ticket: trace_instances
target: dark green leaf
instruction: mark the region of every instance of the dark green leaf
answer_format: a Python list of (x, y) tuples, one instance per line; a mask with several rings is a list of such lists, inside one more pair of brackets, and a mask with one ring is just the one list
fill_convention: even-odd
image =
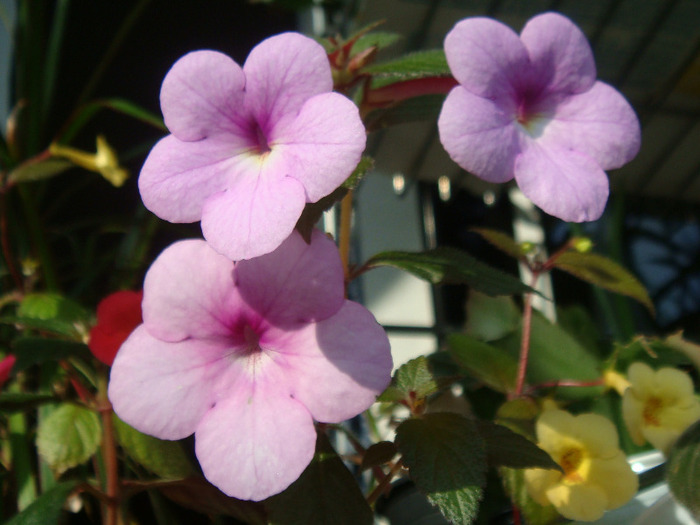
[(410, 79), (441, 76), (452, 76), (447, 62), (444, 51), (439, 49), (410, 53), (392, 61), (370, 65), (362, 71), (372, 76), (372, 88), (378, 88), (392, 83)]
[(454, 413), (428, 413), (421, 418), (409, 419), (400, 424), (396, 431), (396, 444), (405, 465), (409, 468), (411, 477), (416, 485), (441, 512), (451, 523), (470, 524), (476, 516), (486, 478), (487, 463), (484, 443), (474, 422)]
[(521, 325), (521, 312), (511, 297), (505, 296), (492, 297), (471, 289), (466, 306), (467, 310), (466, 332), (473, 337), (486, 342), (498, 340), (515, 331)]
[(82, 335), (77, 329), (75, 325), (56, 319), (37, 319), (29, 317), (11, 316), (2, 316), (0, 319), (0, 324), (12, 325), (23, 329), (32, 330), (68, 337), (75, 340), (81, 339)]
[(698, 496), (700, 492), (700, 420), (685, 431), (673, 446), (671, 450), (667, 464), (667, 478), (670, 489), (676, 499), (687, 508), (696, 520), (700, 520), (700, 500)]
[(45, 394), (14, 392), (4, 392), (0, 394), (0, 411), (5, 412), (25, 411), (46, 403), (55, 402), (59, 399), (51, 395)]
[(122, 421), (115, 414), (114, 419), (116, 438), (120, 445), (131, 458), (151, 472), (165, 479), (182, 479), (194, 474), (194, 469), (178, 441), (165, 441), (142, 433)]
[(491, 244), (500, 250), (514, 258), (521, 259), (525, 256), (526, 252), (521, 244), (517, 243), (512, 237), (502, 232), (495, 230), (483, 228), (473, 228), (472, 231), (482, 236)]
[(4, 524), (7, 525), (43, 525), (60, 523), (62, 509), (66, 500), (78, 483), (75, 481), (65, 481), (58, 483), (43, 494), (23, 511)]
[(373, 257), (365, 264), (369, 267), (391, 266), (405, 271), (434, 284), (466, 284), (474, 289), (490, 295), (508, 295), (533, 291), (516, 277), (489, 266), (463, 251), (447, 247), (443, 247), (424, 252), (383, 252)]
[(653, 315), (654, 307), (645, 287), (627, 270), (615, 262), (601, 255), (592, 253), (581, 253), (572, 250), (562, 254), (554, 260), (554, 266), (592, 284), (599, 286), (610, 291), (631, 297), (644, 305)]
[(520, 469), (529, 468), (536, 468), (562, 470), (560, 466), (553, 460), (549, 454), (521, 435), (504, 426), (486, 421), (479, 421), (478, 429), (485, 443), (487, 454), (487, 459), (490, 466), (501, 466)]
[(78, 405), (66, 403), (58, 406), (46, 418), (41, 420), (37, 430), (37, 448), (39, 453), (52, 469), (59, 474), (86, 461), (96, 452), (102, 438), (102, 428), (98, 415), (94, 411)]
[(436, 379), (431, 371), (427, 360), (425, 356), (420, 356), (403, 364), (394, 374), (391, 386), (383, 393), (379, 396), (378, 400), (382, 402), (390, 402), (405, 401), (411, 404), (418, 400), (422, 400), (438, 390), (438, 384)]
[(34, 337), (23, 337), (13, 341), (13, 351), (17, 358), (13, 370), (17, 372), (44, 362), (61, 360), (73, 357), (78, 357), (88, 361), (91, 357), (91, 353), (85, 344), (72, 341)]
[(373, 514), (352, 474), (347, 469), (332, 447), (323, 433), (319, 433), (316, 446), (316, 453), (312, 462), (302, 474), (299, 479), (283, 492), (266, 500), (265, 505), (270, 514), (270, 524), (279, 525), (305, 525), (309, 524), (328, 525), (368, 525), (373, 523)]
[(372, 445), (366, 450), (362, 460), (361, 468), (364, 470), (369, 468), (387, 463), (396, 455), (397, 451), (395, 444), (389, 441), (382, 441)]
[(265, 511), (261, 503), (240, 500), (227, 496), (201, 476), (191, 476), (185, 479), (174, 482), (142, 484), (145, 489), (158, 489), (167, 497), (181, 506), (209, 515), (231, 516), (245, 523), (253, 525), (263, 525), (268, 523)]
[(455, 333), (448, 336), (448, 343), (450, 352), (457, 364), (468, 371), (473, 377), (500, 392), (506, 393), (513, 392), (515, 388), (518, 363), (509, 353), (495, 346), (476, 340), (468, 335)]
[(7, 178), (8, 183), (12, 184), (16, 184), (28, 182), (32, 182), (49, 178), (59, 174), (75, 166), (73, 163), (67, 160), (58, 158), (49, 158), (45, 160), (33, 163), (26, 163), (19, 166), (10, 172)]

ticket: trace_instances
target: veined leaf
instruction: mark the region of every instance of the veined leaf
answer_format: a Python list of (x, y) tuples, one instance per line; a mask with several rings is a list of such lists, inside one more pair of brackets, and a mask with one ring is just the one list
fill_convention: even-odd
[(416, 401), (420, 401), (439, 390), (438, 382), (429, 368), (428, 361), (425, 356), (420, 356), (403, 364), (395, 373), (390, 386), (386, 391), (379, 396), (378, 400), (381, 401), (395, 402), (404, 400), (410, 404)]
[(675, 498), (689, 510), (696, 520), (700, 520), (700, 501), (698, 497), (700, 490), (700, 420), (684, 432), (671, 449), (666, 471), (669, 487)]
[(452, 76), (447, 62), (444, 51), (439, 49), (411, 53), (391, 61), (371, 65), (363, 69), (363, 73), (372, 75), (372, 88), (378, 88), (399, 81), (419, 78), (441, 76)]
[(465, 334), (454, 333), (448, 336), (448, 344), (451, 353), (458, 365), (470, 372), (473, 377), (500, 392), (504, 393), (513, 392), (515, 389), (517, 369), (518, 365), (516, 360), (507, 352), (497, 347), (480, 341)]

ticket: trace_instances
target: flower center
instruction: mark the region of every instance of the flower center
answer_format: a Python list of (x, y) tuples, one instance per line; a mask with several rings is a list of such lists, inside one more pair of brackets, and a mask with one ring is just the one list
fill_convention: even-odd
[(653, 396), (646, 400), (643, 411), (643, 418), (646, 425), (653, 426), (660, 426), (660, 413), (663, 408), (664, 404), (661, 398)]
[(583, 460), (583, 451), (579, 448), (571, 448), (566, 450), (559, 461), (560, 465), (564, 471), (564, 479), (571, 482), (580, 482), (584, 480), (578, 470)]
[(249, 356), (253, 354), (257, 354), (262, 352), (260, 345), (260, 337), (258, 333), (249, 325), (245, 325), (243, 332), (245, 343), (245, 347), (244, 351), (245, 355)]
[(260, 156), (270, 153), (271, 149), (266, 136), (260, 125), (256, 121), (253, 125), (254, 131), (254, 146)]

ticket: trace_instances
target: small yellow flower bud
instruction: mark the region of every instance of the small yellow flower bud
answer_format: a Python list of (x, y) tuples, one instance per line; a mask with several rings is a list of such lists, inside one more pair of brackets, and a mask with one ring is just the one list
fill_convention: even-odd
[(591, 251), (593, 247), (593, 243), (592, 240), (586, 237), (576, 237), (572, 238), (570, 242), (573, 249), (580, 253), (587, 253)]
[(627, 378), (614, 370), (610, 369), (605, 371), (603, 375), (604, 385), (608, 388), (616, 390), (619, 395), (623, 396), (625, 392), (631, 385)]
[(96, 153), (94, 154), (56, 143), (52, 143), (48, 149), (52, 156), (64, 158), (85, 169), (96, 172), (100, 174), (115, 187), (119, 187), (123, 185), (128, 176), (128, 171), (119, 165), (118, 159), (115, 151), (107, 142), (103, 135), (98, 135), (96, 141)]

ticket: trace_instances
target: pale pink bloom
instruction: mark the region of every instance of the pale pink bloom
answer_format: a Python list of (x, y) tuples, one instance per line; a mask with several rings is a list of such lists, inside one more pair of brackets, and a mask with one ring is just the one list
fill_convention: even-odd
[(146, 160), (139, 178), (139, 189), (145, 206), (162, 219), (175, 223), (201, 222), (204, 237), (213, 248), (233, 260), (247, 259), (271, 252), (290, 235), (306, 203), (315, 202), (335, 190), (352, 172), (360, 160), (366, 141), (365, 131), (356, 106), (344, 96), (334, 93), (330, 66), (324, 48), (314, 40), (295, 33), (286, 33), (266, 39), (252, 50), (242, 68), (228, 56), (215, 51), (198, 51), (187, 54), (175, 63), (164, 79), (160, 95), (161, 107), (170, 134), (157, 143)]
[(357, 415), (369, 407), (390, 380), (392, 361), (387, 336), (367, 309), (344, 298), (343, 270), (335, 243), (316, 230), (308, 246), (295, 231), (275, 252), (235, 264), (200, 240), (179, 241), (165, 250), (150, 267), (144, 282), (143, 321), (118, 351), (111, 373), (108, 395), (119, 417), (142, 432), (164, 439), (177, 440), (195, 433), (195, 450), (205, 476), (226, 494), (241, 499), (260, 500), (283, 490), (297, 478), (313, 458), (316, 439), (314, 421), (337, 423)]
[(621, 167), (636, 155), (640, 146), (640, 126), (634, 111), (621, 94), (609, 85), (596, 80), (596, 70), (592, 51), (583, 33), (567, 18), (557, 13), (544, 13), (529, 20), (519, 36), (507, 26), (490, 18), (470, 18), (460, 21), (445, 38), (445, 51), (450, 69), (459, 83), (446, 98), (438, 122), (441, 141), (451, 158), (464, 169), (487, 181), (500, 183), (515, 179), (522, 192), (547, 213), (567, 221), (579, 222), (597, 220), (604, 210), (609, 192), (609, 182), (605, 170)]

